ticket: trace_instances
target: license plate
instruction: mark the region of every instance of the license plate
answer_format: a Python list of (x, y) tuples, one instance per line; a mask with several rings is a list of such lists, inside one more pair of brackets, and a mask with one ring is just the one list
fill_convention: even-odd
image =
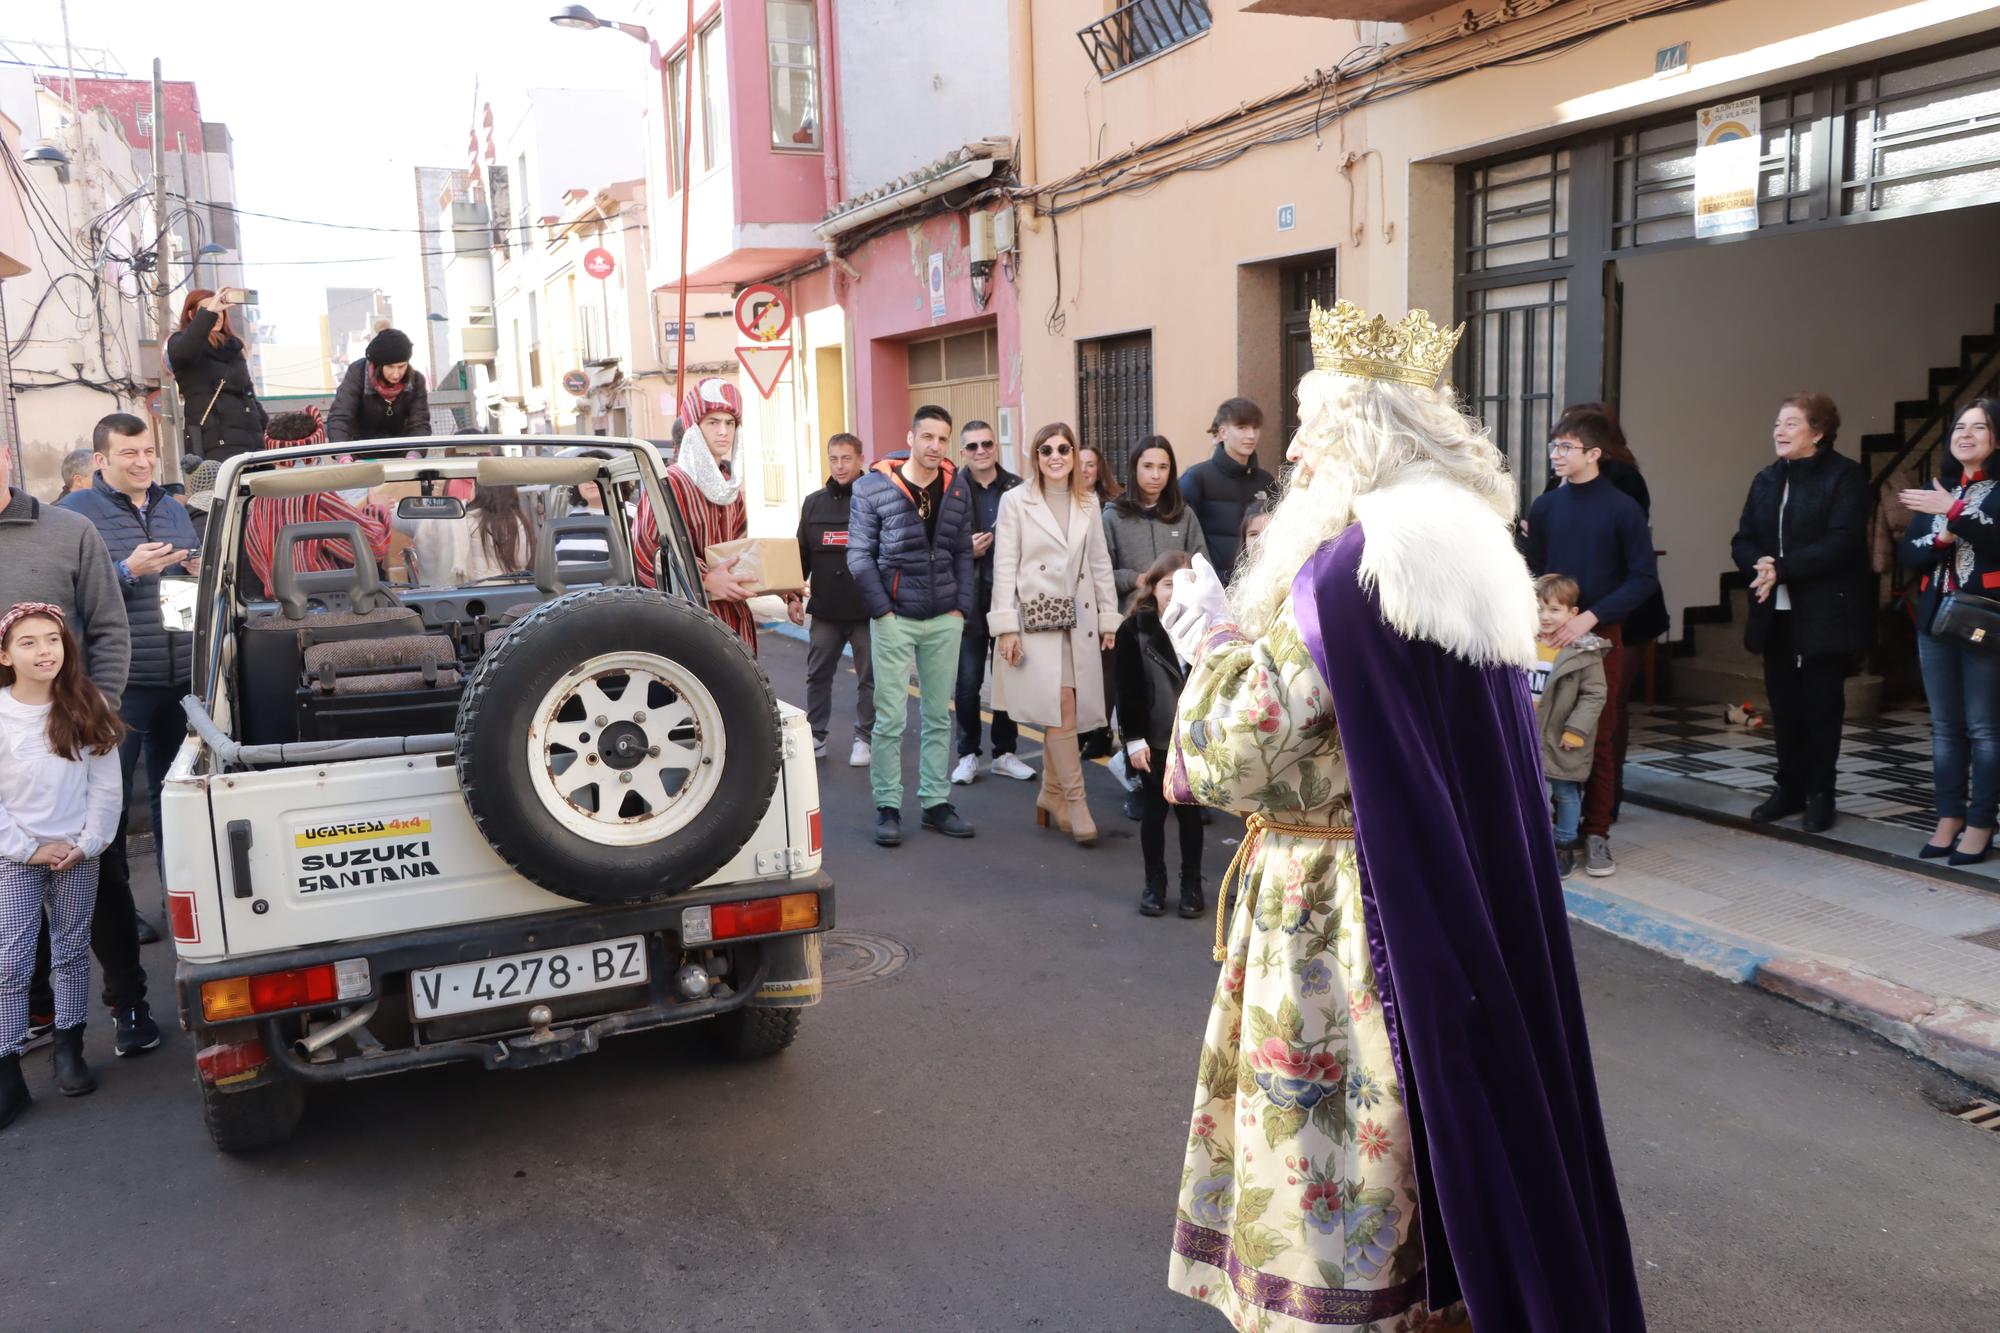
[(640, 984), (650, 979), (644, 937), (628, 937), (556, 949), (412, 971), (410, 981), (414, 1016), (420, 1020)]

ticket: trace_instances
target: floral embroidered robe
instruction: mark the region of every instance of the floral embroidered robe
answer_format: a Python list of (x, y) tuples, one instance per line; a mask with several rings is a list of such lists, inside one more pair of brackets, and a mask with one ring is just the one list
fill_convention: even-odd
[[(1466, 1328), (1462, 1305), (1436, 1314), (1426, 1309), (1409, 1126), (1370, 960), (1353, 842), (1310, 839), (1269, 830), (1250, 847), (1230, 905), (1227, 948), (1202, 1047), (1170, 1267), (1170, 1286), (1225, 1313), (1239, 1331), (1355, 1329), (1384, 1333)], [(1330, 697), (1286, 603), (1268, 636), (1251, 642), (1227, 624), (1212, 628), (1183, 694), (1168, 782), (1174, 797), (1295, 825), (1351, 826), (1347, 780)]]

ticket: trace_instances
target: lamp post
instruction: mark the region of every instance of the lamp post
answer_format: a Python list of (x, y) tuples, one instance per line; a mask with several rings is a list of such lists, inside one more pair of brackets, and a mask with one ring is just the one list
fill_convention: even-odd
[[(688, 75), (684, 80), (680, 149), (679, 153), (681, 206), (679, 249), (678, 310), (675, 339), (676, 347), (675, 409), (684, 400), (686, 367), (687, 262), (691, 188), (690, 169), (693, 86), (693, 56), (695, 0), (687, 0), (685, 30)], [(658, 54), (647, 29), (640, 25), (600, 19), (582, 4), (570, 4), (551, 16), (550, 21), (557, 26), (575, 30), (615, 29), (649, 45), (654, 51), (654, 63), (661, 73), (663, 100), (673, 92), (668, 75), (669, 62)]]
[(205, 257), (227, 253), (227, 248), (217, 243), (211, 242), (203, 244), (198, 250), (191, 266), (191, 275), (194, 287), (199, 287), (203, 285), (200, 277), (201, 261)]

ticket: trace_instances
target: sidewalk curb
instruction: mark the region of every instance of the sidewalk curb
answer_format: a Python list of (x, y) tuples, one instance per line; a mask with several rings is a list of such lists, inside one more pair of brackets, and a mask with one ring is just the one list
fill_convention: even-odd
[(1597, 885), (1565, 882), (1564, 893), (1570, 916), (1586, 924), (1740, 984), (1750, 985), (1873, 1033), (1908, 1052), (1990, 1090), (2000, 1091), (2000, 1014), (1963, 1000), (1936, 997), (1841, 964), (1808, 958), (1776, 957), (1751, 942), (1621, 897)]

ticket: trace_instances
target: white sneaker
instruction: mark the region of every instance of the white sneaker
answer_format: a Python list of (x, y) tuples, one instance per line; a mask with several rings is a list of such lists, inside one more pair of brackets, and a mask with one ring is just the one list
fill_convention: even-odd
[(950, 776), (950, 782), (959, 785), (968, 785), (974, 781), (978, 768), (978, 755), (968, 754), (959, 758)]
[(814, 745), (814, 752), (815, 758), (825, 758), (827, 753), (826, 744), (826, 740), (823, 736), (815, 740)]
[(849, 766), (855, 768), (864, 768), (870, 766), (872, 759), (872, 750), (869, 741), (856, 740), (850, 753)]
[(1035, 780), (1038, 776), (1037, 771), (1027, 765), (1012, 753), (995, 756), (989, 770), (999, 775), (1017, 780), (1026, 781)]

